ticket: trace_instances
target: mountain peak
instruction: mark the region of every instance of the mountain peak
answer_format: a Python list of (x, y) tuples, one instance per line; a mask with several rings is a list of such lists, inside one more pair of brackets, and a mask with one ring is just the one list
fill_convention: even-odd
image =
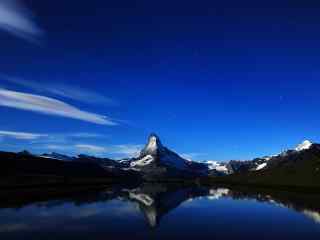
[[(147, 143), (141, 152), (138, 158), (129, 165), (134, 168), (144, 168), (144, 171), (147, 172), (149, 171), (150, 175), (151, 176), (155, 174), (164, 174), (164, 168), (166, 173), (169, 168), (170, 174), (177, 174), (176, 170), (191, 171), (191, 163), (187, 163), (187, 161), (174, 152), (162, 145), (159, 137), (155, 134), (151, 134), (148, 139)], [(158, 169), (158, 173), (155, 172), (155, 169)]]
[(162, 142), (161, 144), (160, 138), (155, 134), (153, 133), (149, 135), (148, 141), (141, 153), (141, 155), (154, 155), (158, 153), (158, 149), (159, 150), (163, 148)]
[(313, 144), (311, 141), (307, 140), (304, 141), (295, 148), (296, 151), (301, 151), (309, 149)]

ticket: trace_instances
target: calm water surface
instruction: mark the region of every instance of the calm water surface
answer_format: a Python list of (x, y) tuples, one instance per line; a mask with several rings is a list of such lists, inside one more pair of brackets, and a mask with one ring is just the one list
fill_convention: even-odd
[(23, 192), (11, 193), (1, 197), (0, 206), (0, 239), (10, 240), (15, 239), (94, 239), (227, 239), (320, 239), (320, 196), (312, 194), (301, 194), (291, 193), (233, 189), (218, 187), (207, 188), (203, 187), (181, 187), (156, 184), (145, 184), (134, 188), (120, 187), (115, 188), (107, 187), (98, 191), (67, 192), (56, 194), (27, 193)]

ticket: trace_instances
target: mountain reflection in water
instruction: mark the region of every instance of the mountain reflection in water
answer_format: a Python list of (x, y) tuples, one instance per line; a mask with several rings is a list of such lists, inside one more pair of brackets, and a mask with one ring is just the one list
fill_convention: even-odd
[[(122, 229), (115, 227), (109, 231), (115, 231), (110, 235), (110, 239), (120, 232), (131, 230), (129, 220), (137, 223), (140, 219), (144, 218), (150, 229), (156, 229), (161, 226), (161, 221), (170, 219), (176, 210), (185, 208), (185, 214), (195, 204), (205, 204), (207, 208), (216, 207), (213, 203), (217, 201), (224, 201), (228, 203), (224, 206), (230, 209), (232, 214), (232, 203), (241, 202), (248, 202), (248, 207), (257, 204), (261, 204), (279, 207), (293, 212), (300, 213), (307, 219), (311, 219), (320, 226), (320, 195), (306, 194), (261, 189), (259, 190), (221, 187), (181, 186), (173, 184), (146, 183), (136, 187), (122, 186), (113, 186), (90, 190), (67, 190), (63, 192), (51, 189), (45, 191), (39, 190), (2, 193), (0, 197), (0, 235), (10, 239), (12, 233), (22, 232), (59, 231), (56, 229), (62, 226), (64, 221), (70, 223), (64, 228), (71, 232), (85, 231), (90, 232), (98, 229), (101, 231), (107, 228), (101, 228), (96, 224), (105, 224), (109, 227), (120, 221), (123, 225)], [(197, 212), (192, 212), (193, 221), (205, 221), (197, 216)], [(211, 216), (209, 221), (220, 221), (221, 217)], [(230, 218), (233, 216), (224, 213), (223, 218)], [(256, 214), (255, 210), (251, 210), (251, 214)], [(186, 221), (180, 217), (181, 221)]]

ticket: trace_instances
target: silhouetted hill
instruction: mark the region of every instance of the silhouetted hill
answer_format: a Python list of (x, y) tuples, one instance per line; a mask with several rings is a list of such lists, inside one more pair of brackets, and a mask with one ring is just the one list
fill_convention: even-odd
[(4, 186), (9, 185), (18, 185), (54, 183), (67, 183), (93, 181), (125, 181), (131, 179), (135, 179), (139, 177), (137, 174), (131, 171), (123, 171), (119, 169), (115, 170), (111, 169), (106, 169), (93, 161), (64, 161), (40, 157), (29, 154), (14, 153), (6, 152), (0, 152), (1, 165), (0, 170), (0, 185)]

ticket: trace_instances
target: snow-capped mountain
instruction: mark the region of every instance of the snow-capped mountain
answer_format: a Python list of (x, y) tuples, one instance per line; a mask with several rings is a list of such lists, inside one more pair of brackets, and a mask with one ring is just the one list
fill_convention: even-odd
[(172, 176), (179, 176), (196, 175), (203, 174), (208, 171), (207, 165), (203, 163), (199, 163), (187, 160), (181, 157), (176, 153), (163, 146), (159, 138), (156, 134), (151, 134), (149, 138), (147, 143), (141, 152), (138, 158), (134, 159), (130, 164), (130, 168), (134, 169), (148, 175), (163, 176), (167, 175)]
[(243, 173), (251, 171), (260, 171), (269, 167), (269, 163), (273, 163), (281, 158), (292, 155), (298, 154), (311, 148), (313, 145), (311, 141), (305, 140), (293, 150), (288, 150), (276, 155), (262, 157), (247, 161), (238, 161), (234, 160), (227, 162), (210, 161), (202, 162), (198, 162), (190, 160), (186, 160), (174, 152), (163, 146), (159, 138), (156, 134), (151, 134), (146, 145), (138, 157), (130, 162), (130, 168), (148, 174), (162, 175), (175, 171), (175, 174), (180, 173), (190, 173), (198, 175), (212, 175), (216, 176), (227, 175), (235, 173)]
[(256, 161), (254, 160), (256, 164), (256, 168), (252, 170), (259, 171), (268, 167), (269, 163), (278, 160), (278, 161), (285, 157), (292, 156), (296, 155), (311, 148), (314, 144), (310, 141), (308, 140), (306, 140), (296, 146), (293, 150), (287, 150), (280, 153), (280, 154), (262, 158), (256, 159)]
[(247, 161), (239, 161), (233, 160), (226, 163), (221, 163), (213, 161), (207, 161), (208, 166), (210, 170), (214, 170), (220, 173), (227, 174), (239, 173), (243, 173), (251, 171), (260, 171), (266, 169), (271, 165), (275, 166), (274, 165), (286, 158), (286, 159), (300, 154), (307, 150), (311, 149), (315, 145), (311, 141), (305, 140), (300, 144), (292, 150), (287, 150), (280, 153), (276, 155), (262, 157)]
[(141, 152), (137, 160), (131, 163), (131, 167), (143, 167), (156, 163), (162, 163), (168, 166), (170, 166), (179, 169), (184, 170), (188, 168), (187, 160), (184, 159), (177, 154), (163, 146), (158, 136), (154, 134), (151, 134), (146, 145), (142, 151)]

